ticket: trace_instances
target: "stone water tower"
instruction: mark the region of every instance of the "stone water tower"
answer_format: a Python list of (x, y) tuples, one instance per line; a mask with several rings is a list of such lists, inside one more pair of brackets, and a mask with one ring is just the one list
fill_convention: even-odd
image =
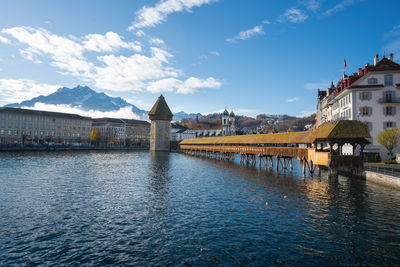
[(149, 113), (149, 117), (151, 121), (150, 144), (150, 150), (155, 151), (170, 151), (170, 143), (171, 121), (173, 115), (167, 104), (162, 94), (156, 102), (152, 108)]

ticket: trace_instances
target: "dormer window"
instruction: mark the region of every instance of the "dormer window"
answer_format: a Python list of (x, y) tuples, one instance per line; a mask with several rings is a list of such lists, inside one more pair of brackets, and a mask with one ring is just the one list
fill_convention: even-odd
[(378, 81), (377, 78), (369, 78), (368, 81), (369, 86), (370, 85), (374, 85), (377, 84)]
[(391, 75), (385, 75), (384, 78), (384, 82), (385, 86), (392, 86), (393, 84), (393, 76)]

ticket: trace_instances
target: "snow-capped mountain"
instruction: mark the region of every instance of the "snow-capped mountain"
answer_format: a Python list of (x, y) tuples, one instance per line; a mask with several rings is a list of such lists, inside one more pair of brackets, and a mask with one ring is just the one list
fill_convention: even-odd
[(197, 116), (198, 118), (202, 117), (202, 114), (198, 113), (197, 114), (195, 113), (189, 113), (189, 114), (183, 111), (179, 111), (181, 112), (174, 113), (173, 117), (173, 121), (179, 121), (185, 118), (190, 118), (195, 119)]
[[(20, 103), (14, 103), (6, 105), (6, 107), (13, 107), (17, 108), (26, 107), (35, 107), (35, 104), (60, 105), (66, 105), (78, 108), (85, 111), (94, 111), (109, 112), (119, 110), (123, 108), (131, 108), (133, 113), (137, 115), (137, 118), (148, 120), (148, 111), (142, 110), (119, 97), (111, 97), (103, 93), (99, 93), (86, 86), (81, 86), (79, 85), (71, 89), (66, 87), (60, 88), (55, 92), (46, 96), (41, 95), (30, 100), (27, 100)], [(203, 116), (200, 113), (196, 114), (194, 113), (188, 114), (182, 111), (181, 112), (175, 113), (173, 119), (175, 121), (179, 121), (184, 118), (194, 118)]]
[(78, 107), (83, 110), (95, 110), (105, 112), (118, 110), (127, 107), (131, 107), (133, 112), (143, 119), (147, 117), (148, 112), (140, 109), (134, 105), (127, 102), (123, 99), (119, 97), (111, 97), (103, 93), (99, 93), (86, 86), (78, 86), (71, 89), (66, 87), (60, 88), (55, 92), (46, 96), (41, 95), (30, 100), (24, 101), (20, 103), (16, 103), (5, 105), (8, 107), (34, 107), (36, 103), (41, 103), (53, 105), (61, 105), (59, 104), (69, 105), (72, 107)]

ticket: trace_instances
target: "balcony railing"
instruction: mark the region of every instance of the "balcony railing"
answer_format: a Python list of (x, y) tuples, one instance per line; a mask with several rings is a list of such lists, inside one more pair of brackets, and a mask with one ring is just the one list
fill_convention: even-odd
[(400, 103), (400, 98), (396, 97), (391, 97), (393, 98), (379, 98), (379, 103)]

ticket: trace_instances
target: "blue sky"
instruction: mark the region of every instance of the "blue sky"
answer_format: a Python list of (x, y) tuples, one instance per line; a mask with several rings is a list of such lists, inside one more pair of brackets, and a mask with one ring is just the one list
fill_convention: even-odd
[(368, 62), (373, 63), (373, 55), (394, 52), (396, 61), (400, 55), (400, 22), (398, 16), (400, 5), (398, 0), (286, 0), (277, 1), (245, 0), (150, 0), (42, 1), (10, 1), (1, 1), (0, 16), (0, 105), (25, 100), (41, 94), (51, 93), (60, 86), (73, 87), (77, 85), (87, 85), (97, 91), (121, 97), (143, 109), (150, 109), (160, 93), (164, 94), (172, 110), (179, 111), (208, 113), (222, 110), (225, 106), (243, 115), (253, 115), (261, 113), (304, 115), (315, 112), (317, 88), (323, 88), (338, 80), (343, 71), (343, 57), (347, 62), (347, 73), (354, 72)]

